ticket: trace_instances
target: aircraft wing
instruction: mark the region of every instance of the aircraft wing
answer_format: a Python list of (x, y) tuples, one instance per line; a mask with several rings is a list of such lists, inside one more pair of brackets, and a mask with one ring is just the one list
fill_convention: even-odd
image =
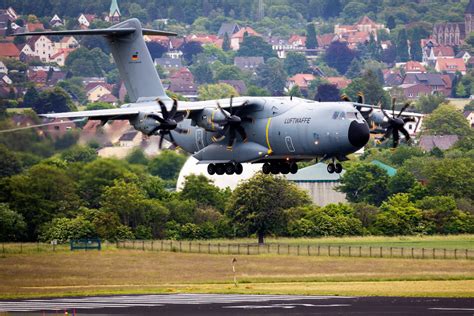
[(106, 109), (102, 110), (80, 111), (74, 112), (52, 113), (48, 114), (41, 114), (40, 117), (49, 118), (73, 118), (71, 119), (80, 118), (87, 118), (91, 120), (113, 120), (130, 119), (136, 116), (140, 112), (140, 108), (132, 107), (130, 108)]

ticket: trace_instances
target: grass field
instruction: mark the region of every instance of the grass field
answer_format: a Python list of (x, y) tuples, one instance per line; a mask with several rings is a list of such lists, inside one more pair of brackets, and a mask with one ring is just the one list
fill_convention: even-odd
[(46, 252), (19, 254), (8, 254), (0, 258), (0, 298), (110, 294), (193, 292), (210, 293), (254, 293), (358, 295), (435, 296), (474, 297), (474, 262), (470, 260), (424, 260), (368, 258), (320, 257), (300, 257), (280, 255), (237, 256), (236, 270), (239, 287), (234, 287), (231, 262), (234, 256), (129, 250), (111, 249), (102, 251)]

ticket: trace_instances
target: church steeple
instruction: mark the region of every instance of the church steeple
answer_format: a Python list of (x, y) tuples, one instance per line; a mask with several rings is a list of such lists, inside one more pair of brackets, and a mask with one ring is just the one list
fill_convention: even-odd
[(112, 0), (109, 13), (109, 21), (113, 23), (120, 22), (121, 15), (120, 10), (118, 6), (117, 0)]

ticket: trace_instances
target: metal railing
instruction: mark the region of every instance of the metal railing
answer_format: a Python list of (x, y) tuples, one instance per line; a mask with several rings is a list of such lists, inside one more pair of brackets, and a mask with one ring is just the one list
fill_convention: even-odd
[(313, 256), (350, 257), (391, 258), (421, 259), (474, 259), (474, 249), (432, 248), (400, 247), (366, 246), (362, 246), (303, 244), (268, 243), (264, 245), (244, 243), (215, 243), (199, 241), (150, 240), (134, 240), (132, 241), (122, 241), (116, 242), (116, 248), (154, 251), (177, 252), (196, 253), (219, 254), (248, 255), (273, 254), (280, 255)]

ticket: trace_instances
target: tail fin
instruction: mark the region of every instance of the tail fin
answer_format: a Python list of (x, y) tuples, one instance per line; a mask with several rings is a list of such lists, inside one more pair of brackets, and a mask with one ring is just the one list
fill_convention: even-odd
[(152, 100), (159, 98), (163, 100), (169, 99), (165, 92), (162, 84), (142, 35), (160, 35), (175, 36), (175, 33), (143, 29), (138, 19), (129, 19), (106, 29), (81, 30), (61, 31), (48, 31), (16, 34), (16, 36), (49, 35), (103, 35), (106, 39), (110, 48), (121, 77), (124, 80), (131, 102), (140, 102)]

